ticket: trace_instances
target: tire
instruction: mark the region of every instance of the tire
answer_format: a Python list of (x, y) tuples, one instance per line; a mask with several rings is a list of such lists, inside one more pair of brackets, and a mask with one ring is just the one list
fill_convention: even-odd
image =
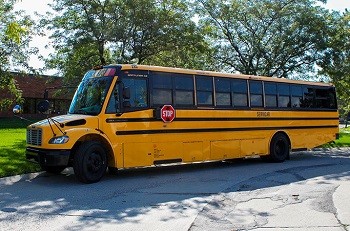
[(74, 172), (78, 180), (84, 183), (94, 183), (99, 181), (104, 175), (106, 171), (107, 167), (107, 157), (106, 152), (104, 148), (100, 142), (93, 141), (89, 141), (81, 144), (74, 156), (73, 162), (73, 166)]
[(118, 175), (119, 172), (117, 168), (113, 167), (108, 167), (108, 173), (111, 175)]
[(268, 156), (271, 161), (274, 162), (283, 162), (287, 159), (289, 158), (290, 149), (289, 142), (287, 136), (281, 133), (278, 133), (273, 136), (273, 137), (270, 144), (270, 155)]
[(50, 173), (55, 174), (59, 174), (67, 167), (63, 166), (41, 166), (41, 168), (42, 170), (47, 172)]

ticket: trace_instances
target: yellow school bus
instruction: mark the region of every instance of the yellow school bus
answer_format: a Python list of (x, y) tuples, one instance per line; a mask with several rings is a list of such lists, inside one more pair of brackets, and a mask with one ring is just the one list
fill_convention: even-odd
[(289, 158), (290, 151), (310, 149), (334, 140), (338, 137), (338, 115), (335, 88), (332, 84), (301, 81), (296, 81), (280, 78), (254, 76), (142, 65), (119, 65), (115, 64), (96, 68), (86, 73), (77, 89), (72, 101), (68, 114), (50, 118), (30, 125), (27, 129), (27, 139), (26, 158), (39, 163), (43, 170), (57, 174), (67, 167), (72, 166), (77, 179), (86, 183), (98, 182), (108, 169), (113, 170), (178, 163), (190, 163), (227, 160), (255, 156), (260, 156), (275, 162), (282, 162)]

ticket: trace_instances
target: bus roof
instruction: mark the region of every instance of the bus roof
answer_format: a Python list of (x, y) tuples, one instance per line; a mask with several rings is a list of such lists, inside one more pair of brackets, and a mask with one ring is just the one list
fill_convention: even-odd
[(154, 66), (148, 65), (126, 64), (112, 64), (107, 66), (109, 67), (114, 66), (118, 67), (122, 70), (136, 70), (155, 71), (173, 73), (185, 74), (205, 76), (219, 77), (230, 78), (244, 79), (255, 80), (260, 80), (274, 82), (288, 83), (297, 84), (314, 85), (330, 87), (330, 86), (334, 86), (332, 83), (316, 82), (300, 80), (294, 80), (283, 78), (272, 77), (260, 76), (250, 75), (238, 74), (228, 73), (209, 71), (195, 70), (179, 68), (170, 67)]

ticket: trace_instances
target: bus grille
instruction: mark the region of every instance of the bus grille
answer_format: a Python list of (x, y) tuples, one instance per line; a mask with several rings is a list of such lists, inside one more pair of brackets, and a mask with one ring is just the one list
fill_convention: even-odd
[(41, 146), (42, 142), (42, 130), (40, 129), (27, 129), (27, 144), (39, 146)]

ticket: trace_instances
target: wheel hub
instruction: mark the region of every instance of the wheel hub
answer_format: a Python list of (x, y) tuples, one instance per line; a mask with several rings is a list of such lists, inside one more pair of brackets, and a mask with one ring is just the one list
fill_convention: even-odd
[(101, 156), (97, 153), (93, 153), (89, 156), (88, 161), (88, 169), (92, 172), (96, 172), (101, 168), (102, 164), (102, 160)]

